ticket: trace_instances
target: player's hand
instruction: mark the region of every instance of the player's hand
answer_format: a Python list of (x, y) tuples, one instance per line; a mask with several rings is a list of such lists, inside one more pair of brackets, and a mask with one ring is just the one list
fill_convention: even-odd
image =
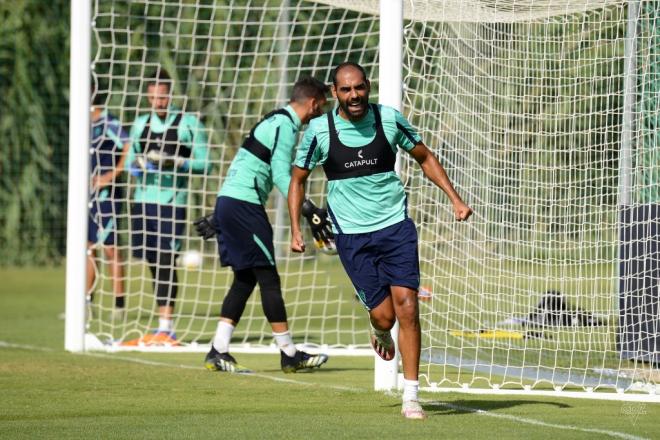
[(147, 169), (147, 165), (145, 160), (142, 155), (138, 155), (135, 159), (131, 164), (129, 168), (129, 174), (139, 179), (145, 173)]
[(334, 234), (332, 230), (332, 224), (326, 209), (318, 208), (311, 200), (307, 199), (303, 202), (302, 209), (302, 214), (307, 220), (310, 226), (315, 243), (318, 249), (322, 252), (328, 254), (336, 254), (336, 249), (334, 241)]
[(472, 215), (473, 211), (470, 207), (463, 202), (459, 201), (454, 204), (454, 208), (455, 218), (458, 221), (464, 221), (468, 219)]
[(305, 250), (305, 245), (301, 231), (297, 231), (292, 233), (291, 249), (294, 252), (299, 253), (303, 253)]
[(129, 168), (129, 173), (136, 178), (141, 178), (145, 172), (146, 173), (157, 170), (157, 166), (153, 163), (145, 159), (144, 155), (140, 154), (135, 159), (131, 164)]
[(107, 172), (100, 175), (95, 175), (92, 179), (92, 189), (95, 190), (101, 189), (112, 184), (114, 177), (113, 172)]
[(203, 238), (203, 240), (207, 240), (213, 237), (217, 234), (217, 229), (214, 223), (213, 219), (214, 215), (210, 214), (203, 217), (197, 219), (193, 222), (197, 235)]

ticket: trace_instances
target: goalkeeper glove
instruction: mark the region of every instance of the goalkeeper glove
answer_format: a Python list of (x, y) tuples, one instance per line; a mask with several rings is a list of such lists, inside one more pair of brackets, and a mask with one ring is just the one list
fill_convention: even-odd
[(332, 223), (329, 217), (326, 209), (318, 208), (310, 199), (305, 199), (302, 206), (302, 215), (308, 220), (316, 246), (322, 252), (329, 255), (333, 255), (337, 253), (334, 240), (334, 234), (332, 231)]
[(156, 166), (152, 163), (148, 161), (146, 161), (142, 155), (141, 155), (136, 158), (134, 162), (130, 165), (129, 172), (133, 177), (140, 178), (146, 172), (155, 170)]
[(147, 160), (156, 166), (157, 169), (159, 166), (165, 169), (181, 168), (186, 163), (187, 159), (181, 157), (159, 152), (155, 150), (150, 150), (147, 154)]
[(203, 240), (207, 240), (213, 237), (217, 234), (217, 230), (213, 220), (214, 214), (210, 214), (203, 217), (197, 218), (193, 223), (197, 233), (197, 235), (203, 238)]

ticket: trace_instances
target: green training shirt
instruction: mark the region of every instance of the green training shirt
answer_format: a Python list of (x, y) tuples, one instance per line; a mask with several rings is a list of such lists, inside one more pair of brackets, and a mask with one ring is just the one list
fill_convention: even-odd
[[(406, 197), (403, 184), (394, 171), (389, 171), (365, 176), (328, 181), (328, 204), (334, 223), (335, 232), (352, 234), (376, 231), (404, 220), (406, 216)], [(312, 170), (315, 166), (324, 164), (328, 157), (329, 141), (328, 114), (312, 120), (297, 151), (295, 165), (301, 168)], [(396, 151), (397, 146), (409, 151), (421, 142), (421, 138), (402, 114), (393, 108), (382, 105), (378, 105), (381, 116), (384, 133), (392, 149)], [(358, 149), (370, 143), (376, 135), (376, 123), (373, 111), (370, 107), (368, 113), (360, 121), (352, 122), (339, 117), (337, 108), (333, 112), (333, 118), (340, 142), (347, 147)]]
[[(171, 170), (161, 169), (148, 171), (141, 177), (137, 179), (137, 186), (134, 193), (133, 200), (139, 202), (183, 206), (187, 205), (189, 174), (194, 173), (199, 174), (207, 172), (210, 166), (207, 138), (204, 126), (197, 116), (189, 113), (183, 113), (177, 131), (178, 141), (192, 150), (190, 156), (180, 168)], [(132, 144), (126, 163), (126, 169), (130, 169), (137, 155), (142, 153), (141, 136), (147, 123), (150, 122), (150, 130), (154, 133), (165, 133), (181, 111), (171, 106), (164, 121), (154, 112), (139, 116), (135, 121), (131, 129), (130, 136)]]
[(300, 119), (291, 106), (287, 106), (283, 109), (292, 117), (290, 118), (283, 114), (275, 114), (260, 122), (254, 129), (254, 137), (270, 151), (270, 164), (264, 161), (251, 152), (244, 148), (239, 148), (231, 164), (226, 177), (219, 191), (217, 196), (226, 196), (252, 203), (265, 205), (273, 186), (276, 186), (285, 198), (288, 196), (288, 190), (291, 177), (291, 165), (298, 132), (302, 124)]

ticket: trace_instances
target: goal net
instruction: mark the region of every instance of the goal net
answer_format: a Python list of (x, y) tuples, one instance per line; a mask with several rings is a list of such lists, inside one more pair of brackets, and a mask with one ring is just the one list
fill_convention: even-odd
[(657, 67), (656, 5), (644, 2), (638, 19), (628, 16), (628, 2), (529, 1), (413, 2), (406, 25), (405, 109), (413, 124), (422, 128), (425, 141), (434, 148), (476, 215), (466, 224), (451, 223), (452, 213), (440, 190), (427, 182), (412, 159), (405, 162), (404, 175), (412, 214), (419, 226), (423, 286), (421, 308), (423, 330), (422, 375), (428, 387), (557, 390), (633, 390), (655, 393), (658, 324), (656, 198), (648, 194), (659, 182), (649, 175), (656, 167), (655, 121), (636, 121), (640, 90), (657, 118), (657, 78), (651, 76)]
[[(178, 276), (178, 292), (174, 312), (174, 329), (181, 346), (172, 349), (206, 349), (215, 331), (222, 301), (232, 281), (231, 269), (220, 267), (215, 239), (205, 243), (195, 235), (191, 220), (212, 212), (220, 185), (238, 148), (249, 131), (267, 113), (287, 104), (293, 83), (303, 75), (312, 75), (327, 83), (332, 66), (347, 59), (358, 61), (373, 73), (377, 73), (378, 21), (374, 15), (308, 2), (290, 1), (179, 1), (95, 1), (93, 8), (93, 57), (92, 70), (104, 108), (119, 118), (127, 130), (139, 115), (151, 112), (146, 97), (146, 76), (157, 66), (165, 68), (173, 79), (172, 105), (202, 118), (208, 142), (211, 171), (206, 174), (188, 174), (187, 228), (183, 237), (180, 256), (194, 250), (202, 255), (201, 267), (175, 266)], [(276, 258), (292, 333), (296, 343), (348, 351), (368, 348), (368, 322), (337, 257), (315, 254), (312, 240), (306, 225), (308, 252), (303, 256), (290, 253), (289, 223), (286, 202), (275, 189), (266, 207), (274, 230)], [(96, 253), (97, 282), (90, 310), (89, 332), (113, 349), (121, 349), (126, 342), (139, 338), (159, 327), (152, 275), (146, 263), (131, 257), (131, 197), (135, 191), (136, 179), (126, 178), (120, 181), (127, 199), (117, 213), (118, 234), (124, 263), (126, 310), (125, 317), (114, 313), (113, 287), (109, 264), (100, 247)], [(264, 316), (257, 287), (232, 338), (235, 348), (268, 349), (273, 342), (270, 327)], [(323, 175), (315, 172), (307, 189), (308, 195), (319, 207), (325, 204), (325, 187)]]
[[(454, 1), (404, 0), (403, 112), (442, 161), (457, 189), (476, 214), (466, 223), (455, 223), (447, 197), (424, 177), (415, 161), (403, 154), (401, 174), (407, 189), (410, 216), (416, 221), (420, 237), (422, 349), (421, 384), (429, 388), (641, 391), (654, 394), (658, 323), (656, 208), (658, 178), (656, 141), (658, 45), (655, 2), (631, 2), (634, 15), (629, 19), (629, 3), (603, 0)], [(372, 100), (377, 101), (379, 9), (377, 0), (289, 1), (251, 0), (215, 1), (97, 0), (93, 8), (93, 70), (106, 108), (128, 128), (138, 115), (150, 112), (145, 95), (145, 72), (160, 64), (174, 79), (173, 104), (203, 119), (213, 168), (207, 175), (189, 175), (188, 220), (210, 212), (227, 169), (242, 139), (264, 114), (285, 104), (289, 89), (300, 75), (310, 74), (328, 82), (331, 67), (347, 59), (364, 65), (372, 82)], [(292, 333), (297, 343), (348, 350), (368, 348), (367, 317), (336, 258), (315, 254), (303, 256), (290, 254), (286, 203), (274, 192), (266, 208), (274, 226), (277, 258)], [(130, 208), (118, 211), (119, 247), (124, 258), (127, 315), (113, 319), (113, 289), (103, 252), (97, 252), (97, 281), (88, 331), (113, 347), (156, 328), (158, 317), (150, 271), (141, 261), (130, 258)], [(215, 243), (203, 243), (188, 227), (181, 251), (196, 250), (204, 255), (200, 269), (179, 268), (179, 293), (174, 314), (175, 329), (183, 350), (208, 344), (214, 333), (221, 303), (232, 279), (230, 270), (219, 265)], [(273, 338), (255, 291), (234, 336), (236, 347), (270, 347)], [(316, 171), (307, 192), (317, 204), (324, 204), (324, 176)], [(135, 183), (126, 178), (121, 183), (129, 196)]]

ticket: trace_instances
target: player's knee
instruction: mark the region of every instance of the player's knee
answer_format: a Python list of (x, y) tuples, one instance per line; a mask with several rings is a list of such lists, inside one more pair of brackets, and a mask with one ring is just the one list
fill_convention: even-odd
[(418, 305), (417, 301), (411, 300), (406, 300), (397, 305), (396, 310), (396, 316), (401, 326), (406, 327), (419, 327), (419, 318)]
[(104, 252), (106, 256), (106, 257), (109, 261), (113, 261), (117, 259), (118, 259), (119, 255), (117, 248), (114, 246), (107, 246), (104, 248)]
[(279, 275), (275, 267), (267, 267), (263, 268), (256, 268), (254, 272), (260, 287), (262, 304), (265, 316), (269, 322), (287, 322), (287, 317), (284, 302), (281, 291), (281, 283)]
[(369, 311), (370, 319), (373, 326), (381, 330), (390, 330), (394, 325), (396, 321), (396, 316), (391, 296), (388, 295), (376, 306)]
[(275, 266), (271, 266), (267, 267), (262, 267), (254, 268), (253, 272), (259, 285), (261, 289), (270, 287), (275, 286), (280, 287), (281, 282), (278, 271)]
[(234, 278), (231, 286), (223, 302), (221, 310), (221, 316), (233, 320), (236, 324), (239, 322), (248, 300), (256, 284), (256, 279), (252, 273), (251, 269), (234, 271)]
[(374, 309), (370, 311), (370, 318), (372, 325), (376, 328), (380, 330), (386, 331), (392, 329), (396, 321), (396, 317), (393, 311), (387, 310), (380, 310)]
[(262, 299), (262, 305), (264, 313), (269, 323), (278, 322), (286, 322), (287, 320), (286, 308), (280, 290), (277, 288), (277, 292), (273, 291), (267, 292), (261, 291)]
[(262, 294), (262, 297), (270, 298), (274, 301), (282, 301), (281, 286), (280, 278), (276, 268), (274, 267), (267, 267), (263, 268), (255, 268), (254, 273)]
[(168, 298), (170, 297), (164, 298), (158, 297), (156, 302), (159, 307), (173, 307), (175, 306), (175, 302), (174, 298)]
[(235, 290), (239, 292), (247, 292), (248, 296), (252, 291), (256, 285), (257, 281), (256, 277), (252, 269), (234, 270), (234, 276), (230, 290)]
[(178, 291), (178, 287), (176, 283), (176, 278), (173, 282), (160, 280), (157, 280), (155, 289), (156, 291), (156, 301), (159, 307), (167, 306), (168, 307), (174, 307)]
[(176, 279), (167, 278), (165, 279), (160, 279), (156, 281), (156, 293), (158, 300), (163, 299), (176, 298), (178, 289), (176, 283)]
[(155, 264), (157, 265), (150, 265), (150, 269), (154, 278), (154, 285), (158, 306), (171, 306), (170, 302), (176, 298), (178, 291), (178, 279), (176, 271), (171, 265)]

